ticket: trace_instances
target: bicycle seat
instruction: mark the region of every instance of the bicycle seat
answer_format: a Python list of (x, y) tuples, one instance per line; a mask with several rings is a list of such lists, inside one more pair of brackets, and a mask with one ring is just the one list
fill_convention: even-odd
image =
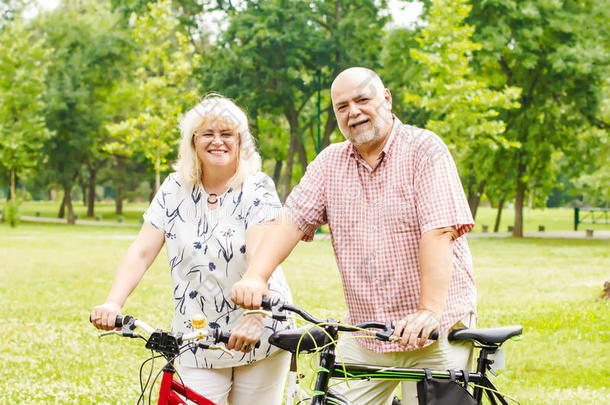
[(510, 326), (494, 328), (480, 328), (460, 329), (450, 332), (448, 336), (448, 341), (474, 340), (486, 345), (494, 345), (501, 344), (511, 337), (519, 335), (522, 333), (523, 327), (519, 325), (514, 326)]
[(312, 328), (301, 328), (294, 330), (285, 330), (276, 332), (269, 337), (269, 343), (282, 349), (290, 352), (295, 353), (298, 345), (299, 352), (312, 352), (321, 347), (325, 344), (325, 339), (327, 336), (323, 329), (317, 327)]

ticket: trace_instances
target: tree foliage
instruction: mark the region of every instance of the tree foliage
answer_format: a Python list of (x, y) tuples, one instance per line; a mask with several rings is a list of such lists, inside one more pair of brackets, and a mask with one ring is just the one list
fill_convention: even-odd
[(44, 143), (51, 135), (45, 124), (45, 103), (43, 97), (46, 88), (45, 79), (49, 62), (50, 49), (45, 39), (31, 29), (19, 18), (0, 31), (0, 47), (3, 51), (0, 55), (0, 162), (11, 174), (10, 196), (15, 197), (15, 177), (19, 171), (37, 165), (40, 155), (40, 151)]
[(107, 127), (115, 141), (106, 145), (105, 149), (111, 153), (124, 153), (129, 156), (136, 152), (142, 152), (155, 167), (157, 190), (160, 185), (160, 171), (168, 169), (168, 161), (171, 156), (175, 156), (179, 142), (178, 122), (185, 108), (195, 103), (197, 96), (196, 89), (192, 82), (193, 65), (198, 62), (199, 56), (194, 53), (194, 49), (180, 29), (179, 22), (172, 12), (172, 4), (170, 0), (166, 0), (148, 4), (148, 12), (138, 16), (133, 14), (133, 35), (138, 51), (136, 59), (139, 63), (136, 67), (134, 81), (125, 85), (131, 88), (132, 104), (138, 108), (126, 119)]
[(608, 59), (607, 41), (600, 43), (599, 38), (608, 38), (608, 9), (606, 2), (561, 0), (529, 0), (521, 1), (490, 0), (474, 2), (469, 22), (477, 27), (473, 38), (483, 45), (477, 56), (482, 70), (492, 77), (498, 86), (505, 85), (520, 87), (522, 91), (519, 109), (507, 111), (505, 118), (507, 125), (504, 135), (508, 140), (519, 143), (519, 147), (509, 152), (510, 170), (505, 173), (506, 180), (516, 192), (514, 236), (522, 236), (522, 210), (526, 193), (535, 189), (541, 192), (551, 189), (555, 176), (553, 171), (554, 151), (560, 151), (570, 143), (574, 135), (596, 117), (601, 97), (601, 79), (607, 73)]
[[(235, 98), (242, 104), (247, 106), (252, 115), (263, 113), (282, 115), (290, 132), (286, 155), (285, 171), (281, 194), (285, 197), (290, 190), (294, 157), (298, 153), (303, 173), (308, 162), (307, 147), (304, 128), (313, 125), (311, 115), (314, 96), (320, 86), (325, 92), (334, 77), (340, 70), (353, 65), (378, 66), (385, 19), (379, 16), (379, 6), (373, 1), (320, 0), (310, 1), (265, 0), (257, 2), (247, 2), (242, 10), (237, 11), (228, 5), (229, 26), (222, 36), (217, 53), (206, 68), (210, 76), (209, 82), (219, 91)], [(335, 126), (332, 111), (327, 104), (324, 109), (327, 120), (325, 135), (326, 143)], [(265, 134), (261, 133), (260, 142), (266, 142)], [(319, 70), (321, 79), (319, 86), (317, 76)], [(310, 120), (302, 119), (305, 113)]]
[[(125, 48), (123, 32), (117, 26), (117, 17), (110, 12), (108, 7), (96, 2), (81, 2), (78, 7), (69, 2), (61, 5), (58, 9), (42, 15), (36, 22), (40, 30), (46, 34), (49, 42), (54, 47), (46, 80), (48, 90), (46, 94), (46, 124), (56, 134), (45, 143), (46, 168), (64, 191), (65, 202), (68, 209), (68, 222), (74, 221), (70, 197), (72, 187), (82, 173), (83, 166), (87, 166), (99, 153), (101, 140), (105, 135), (106, 116), (104, 112), (106, 107), (106, 97), (121, 76), (124, 66)], [(63, 212), (63, 202), (60, 208), (60, 217)]]

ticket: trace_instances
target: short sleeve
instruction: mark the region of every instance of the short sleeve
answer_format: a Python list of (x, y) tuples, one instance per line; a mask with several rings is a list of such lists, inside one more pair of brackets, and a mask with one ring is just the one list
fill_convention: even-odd
[(247, 179), (244, 185), (244, 196), (248, 205), (246, 208), (246, 228), (257, 224), (271, 221), (277, 217), (281, 209), (281, 203), (276, 190), (274, 182), (269, 176), (262, 172), (258, 172)]
[(160, 187), (148, 208), (143, 215), (143, 220), (157, 229), (165, 233), (167, 232), (167, 217), (166, 213), (168, 198), (172, 192), (172, 184), (176, 181), (170, 174), (164, 181)]
[(324, 152), (309, 164), (305, 173), (298, 184), (292, 191), (285, 202), (284, 213), (290, 217), (295, 223), (305, 234), (303, 241), (311, 241), (317, 228), (327, 222), (324, 174), (323, 168), (324, 156)]
[(474, 223), (453, 158), (443, 142), (436, 135), (429, 133), (430, 141), (435, 146), (426, 149), (416, 168), (414, 180), (414, 186), (418, 219), (421, 231), (423, 233), (433, 229), (454, 226), (460, 237), (474, 227)]

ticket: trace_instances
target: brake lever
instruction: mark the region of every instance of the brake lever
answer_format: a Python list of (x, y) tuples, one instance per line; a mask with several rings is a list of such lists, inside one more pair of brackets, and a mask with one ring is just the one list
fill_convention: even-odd
[(229, 355), (230, 355), (233, 359), (234, 355), (232, 352), (225, 348), (221, 346), (215, 345), (213, 345), (208, 348), (211, 350), (220, 350)]
[(122, 336), (123, 336), (121, 332), (116, 330), (109, 330), (111, 331), (106, 331), (98, 334), (98, 338), (102, 339), (101, 338), (112, 334), (116, 334)]
[(261, 309), (258, 309), (254, 310), (247, 310), (243, 312), (243, 316), (257, 314), (262, 315), (266, 317), (272, 317), (272, 313), (270, 311)]
[(102, 339), (101, 338), (109, 335), (114, 334), (118, 335), (122, 337), (137, 338), (142, 337), (142, 336), (136, 333), (130, 332), (131, 331), (126, 332), (122, 330), (118, 330), (114, 329), (116, 330), (106, 331), (99, 334), (98, 333), (98, 338)]
[(201, 340), (194, 344), (201, 348), (209, 350), (220, 350), (227, 354), (233, 358), (234, 354), (226, 348), (219, 345), (210, 344), (205, 340)]

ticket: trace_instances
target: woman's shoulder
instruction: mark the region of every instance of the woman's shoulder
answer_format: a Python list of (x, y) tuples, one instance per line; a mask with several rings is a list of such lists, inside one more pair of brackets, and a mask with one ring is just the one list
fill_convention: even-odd
[(182, 189), (190, 189), (192, 186), (187, 183), (178, 172), (172, 172), (166, 177), (161, 186), (161, 189), (165, 191), (165, 192), (174, 191)]
[(260, 188), (271, 188), (275, 189), (275, 185), (272, 179), (265, 172), (259, 171), (252, 174), (245, 178), (242, 188), (245, 191), (253, 191)]

